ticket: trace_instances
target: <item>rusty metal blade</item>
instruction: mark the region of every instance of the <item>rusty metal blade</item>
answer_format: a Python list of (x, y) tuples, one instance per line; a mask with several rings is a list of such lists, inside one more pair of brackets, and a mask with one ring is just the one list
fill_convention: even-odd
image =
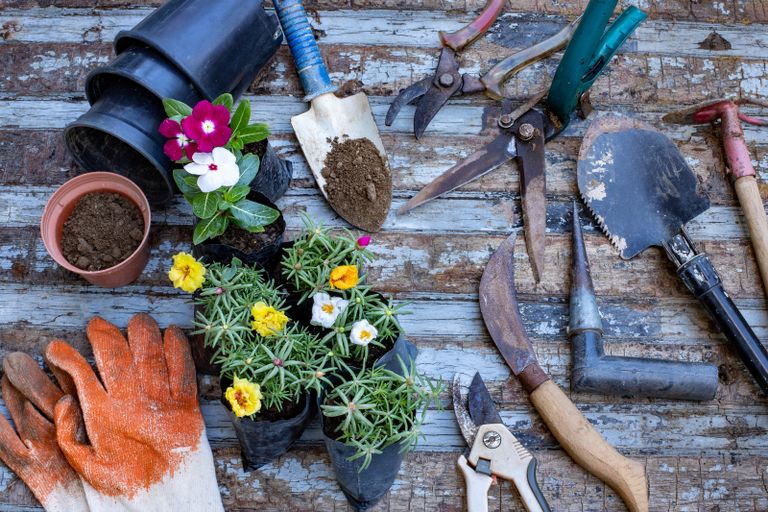
[(729, 101), (731, 98), (724, 98), (720, 99), (706, 101), (693, 106), (666, 114), (662, 118), (662, 122), (670, 124), (702, 124), (698, 121), (695, 121), (693, 116), (701, 110), (725, 101)]
[(478, 427), (471, 418), (467, 404), (467, 397), (469, 385), (469, 376), (457, 373), (454, 377), (452, 385), (452, 399), (454, 412), (463, 437), (470, 448), (473, 444), (478, 430)]
[(403, 214), (441, 195), (464, 185), (490, 172), (516, 156), (515, 140), (510, 132), (505, 130), (496, 139), (480, 150), (471, 155), (461, 162), (448, 170), (425, 187), (421, 191), (398, 210), (398, 214)]
[(425, 95), (432, 85), (432, 77), (427, 77), (413, 84), (402, 91), (393, 101), (388, 110), (385, 120), (385, 125), (390, 127), (404, 105), (412, 103)]
[(525, 239), (531, 265), (536, 282), (540, 281), (544, 266), (546, 220), (546, 187), (545, 170), (546, 164), (544, 152), (545, 139), (543, 114), (532, 109), (520, 118), (519, 123), (528, 124), (533, 127), (533, 134), (530, 140), (517, 143), (518, 157), (521, 169), (521, 192)]
[(529, 366), (537, 363), (537, 358), (530, 340), (527, 335), (519, 312), (514, 281), (514, 250), (516, 234), (512, 234), (501, 245), (491, 257), (481, 279), (479, 294), (480, 309), (486, 326), (502, 356), (515, 375), (519, 375)]
[(459, 65), (456, 59), (456, 54), (451, 48), (443, 47), (435, 74), (430, 87), (418, 103), (414, 117), (414, 136), (419, 139), (439, 110), (443, 107), (450, 97), (459, 92), (462, 86), (462, 78), (459, 72)]
[(468, 405), (470, 416), (475, 425), (495, 424), (499, 424), (503, 423), (498, 411), (490, 394), (479, 372), (477, 372), (474, 377), (469, 387), (468, 400)]

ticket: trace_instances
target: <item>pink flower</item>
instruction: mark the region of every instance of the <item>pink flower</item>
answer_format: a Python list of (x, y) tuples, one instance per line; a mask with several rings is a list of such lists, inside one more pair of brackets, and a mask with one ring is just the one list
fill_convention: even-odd
[(369, 236), (363, 236), (358, 239), (356, 244), (358, 248), (363, 248), (367, 247), (370, 243), (371, 241), (371, 237)]
[(228, 124), (230, 120), (230, 114), (226, 107), (219, 105), (215, 106), (205, 99), (195, 106), (191, 115), (183, 119), (182, 126), (185, 134), (196, 141), (200, 151), (209, 153), (216, 147), (221, 147), (227, 144), (232, 134), (232, 131)]
[(197, 150), (197, 144), (188, 138), (177, 121), (170, 119), (166, 119), (161, 124), (159, 128), (159, 133), (169, 139), (164, 146), (164, 152), (172, 161), (180, 161), (186, 152), (187, 158), (191, 159)]

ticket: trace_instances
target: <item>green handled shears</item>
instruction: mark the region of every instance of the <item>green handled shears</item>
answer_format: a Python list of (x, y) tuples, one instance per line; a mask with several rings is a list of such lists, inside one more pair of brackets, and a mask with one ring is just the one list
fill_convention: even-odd
[[(609, 25), (609, 21), (618, 0), (590, 0), (560, 62), (549, 91), (535, 96), (521, 106), (513, 110), (506, 99), (503, 113), (497, 121), (501, 134), (486, 146), (442, 174), (398, 210), (400, 215), (447, 192), (451, 191), (488, 173), (511, 159), (519, 158), (521, 169), (521, 193), (525, 237), (534, 277), (538, 283), (543, 269), (546, 221), (544, 144), (562, 132), (574, 116), (580, 101), (617, 51), (646, 17), (645, 13), (634, 7), (627, 8)], [(541, 107), (536, 106), (547, 96)]]

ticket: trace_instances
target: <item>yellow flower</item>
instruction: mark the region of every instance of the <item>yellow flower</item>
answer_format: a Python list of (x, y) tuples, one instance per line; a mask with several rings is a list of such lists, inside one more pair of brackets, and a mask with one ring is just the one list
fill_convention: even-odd
[(261, 409), (261, 402), (262, 396), (259, 384), (252, 383), (246, 379), (241, 379), (235, 376), (232, 386), (228, 387), (225, 393), (225, 397), (230, 404), (234, 413), (238, 417), (249, 416), (257, 412)]
[(265, 337), (276, 334), (283, 330), (289, 320), (287, 316), (281, 311), (277, 310), (273, 307), (269, 306), (266, 303), (259, 301), (252, 307), (251, 312), (253, 317), (252, 328), (257, 331), (260, 335)]
[(333, 269), (330, 275), (330, 287), (333, 289), (346, 290), (355, 287), (358, 283), (359, 278), (357, 266), (353, 265), (348, 265), (344, 266), (340, 266)]
[(203, 284), (206, 271), (205, 267), (192, 256), (184, 252), (180, 252), (173, 256), (173, 265), (168, 275), (169, 279), (173, 282), (175, 288), (180, 288), (188, 293), (192, 293), (199, 289)]

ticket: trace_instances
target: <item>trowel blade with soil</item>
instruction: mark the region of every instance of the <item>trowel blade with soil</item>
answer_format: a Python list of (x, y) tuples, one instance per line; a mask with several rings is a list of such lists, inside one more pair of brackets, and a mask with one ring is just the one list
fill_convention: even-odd
[(684, 229), (686, 223), (708, 209), (710, 200), (697, 187), (697, 180), (674, 143), (661, 133), (648, 125), (626, 117), (607, 115), (597, 119), (588, 130), (579, 154), (578, 169), (579, 191), (598, 222), (625, 259), (631, 258), (650, 246), (661, 246), (676, 266), (678, 275), (694, 296), (701, 302), (726, 338), (736, 347), (744, 363), (764, 392), (768, 392), (768, 351), (761, 343), (724, 289), (719, 274), (706, 254), (698, 251)]
[(661, 246), (663, 242), (677, 235), (685, 224), (709, 208), (709, 198), (697, 188), (697, 179), (672, 141), (651, 126), (628, 117), (607, 115), (595, 120), (587, 131), (580, 151), (578, 167), (578, 185), (583, 199), (624, 259), (629, 259), (651, 246)]

